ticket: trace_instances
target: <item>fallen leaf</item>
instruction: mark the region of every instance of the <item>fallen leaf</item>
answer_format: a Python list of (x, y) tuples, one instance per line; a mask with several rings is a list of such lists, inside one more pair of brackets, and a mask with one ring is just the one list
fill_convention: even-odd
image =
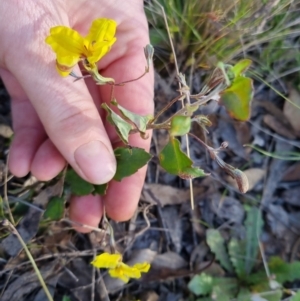
[[(300, 96), (299, 91), (293, 88), (291, 88), (289, 92), (289, 100), (292, 102), (286, 101), (285, 102), (283, 110), (283, 111), (285, 115), (288, 119), (293, 128), (298, 135), (299, 137), (300, 131), (300, 109), (295, 106), (296, 105), (300, 107)], [(295, 105), (292, 104), (294, 103)]]
[(289, 128), (285, 125), (279, 120), (273, 116), (269, 114), (266, 114), (263, 118), (264, 123), (275, 132), (278, 134), (283, 136), (289, 139), (295, 139), (296, 137), (293, 130)]
[[(38, 230), (40, 221), (43, 214), (43, 212), (36, 209), (37, 208), (30, 207), (28, 211), (16, 228), (25, 243), (28, 243), (36, 234)], [(17, 236), (12, 233), (9, 236), (2, 240), (1, 245), (7, 254), (12, 257), (16, 256), (23, 248)]]
[[(14, 281), (9, 284), (4, 291), (3, 295), (1, 297), (1, 301), (14, 301), (25, 300), (24, 297), (37, 290), (41, 286), (36, 274), (33, 270), (29, 270), (31, 271), (25, 273), (21, 275), (14, 275), (17, 277), (13, 277)], [(43, 265), (40, 269), (41, 276), (47, 284), (49, 279), (53, 277), (57, 278), (59, 275), (59, 263), (60, 259), (43, 264)]]
[(141, 294), (140, 299), (142, 301), (158, 301), (160, 297), (159, 296), (155, 291), (146, 291)]
[(288, 167), (284, 172), (282, 177), (282, 181), (286, 182), (295, 181), (300, 181), (300, 162), (298, 162)]
[(184, 268), (188, 266), (188, 263), (178, 254), (174, 252), (170, 251), (165, 253), (157, 255), (156, 255), (152, 263), (153, 268), (160, 269), (166, 268), (175, 270)]
[(182, 248), (182, 244), (183, 228), (182, 220), (179, 215), (178, 209), (174, 206), (167, 206), (161, 209), (161, 223), (163, 227), (167, 231), (166, 234), (168, 238), (169, 246), (172, 245), (174, 246), (176, 252), (180, 252)]
[(288, 189), (283, 192), (282, 197), (285, 202), (294, 206), (300, 206), (300, 201), (299, 197), (300, 193), (300, 187), (296, 187)]
[[(171, 186), (158, 184), (145, 184), (143, 189), (142, 196), (142, 200), (148, 203), (154, 204), (163, 207), (167, 205), (176, 205), (184, 203), (190, 201), (190, 194), (189, 189), (179, 189)], [(200, 195), (205, 193), (207, 189), (203, 186), (199, 187), (194, 187), (194, 196), (196, 197)]]
[(244, 214), (245, 214), (243, 206), (239, 201), (231, 197), (223, 197), (219, 194), (215, 194), (212, 198), (212, 202), (210, 203), (211, 209), (220, 219), (230, 222), (230, 223), (241, 224), (244, 218)]

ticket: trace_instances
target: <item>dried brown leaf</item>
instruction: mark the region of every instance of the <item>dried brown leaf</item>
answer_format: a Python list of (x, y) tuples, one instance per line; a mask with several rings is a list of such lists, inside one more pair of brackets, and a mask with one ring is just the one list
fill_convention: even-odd
[[(176, 205), (181, 204), (185, 202), (190, 202), (190, 194), (189, 189), (181, 189), (175, 188), (171, 186), (158, 184), (145, 184), (143, 190), (142, 195), (142, 199), (148, 203), (154, 204), (163, 207), (166, 205)], [(206, 187), (203, 186), (199, 187), (194, 187), (194, 196), (196, 197), (206, 192)]]
[(288, 128), (287, 126), (275, 117), (271, 115), (267, 114), (266, 114), (263, 118), (264, 123), (275, 132), (280, 135), (289, 139), (295, 139), (296, 137), (295, 133), (294, 133), (293, 129)]
[[(291, 102), (287, 101), (285, 102), (283, 111), (296, 133), (300, 134), (300, 109), (296, 107), (294, 105), (300, 106), (300, 96), (299, 91), (293, 88), (291, 88), (289, 92), (289, 98)], [(293, 102), (295, 105), (292, 104)]]
[(282, 181), (288, 181), (286, 182), (293, 181), (300, 181), (300, 162), (298, 162), (290, 166), (283, 172)]
[(166, 268), (175, 270), (178, 269), (186, 268), (188, 265), (188, 263), (178, 254), (174, 252), (170, 251), (165, 253), (157, 255), (156, 255), (152, 263), (153, 268), (160, 269)]

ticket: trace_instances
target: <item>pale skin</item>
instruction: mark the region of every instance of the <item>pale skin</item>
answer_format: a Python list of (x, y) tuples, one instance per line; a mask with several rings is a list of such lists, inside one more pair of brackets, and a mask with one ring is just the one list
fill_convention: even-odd
[[(101, 75), (114, 78), (116, 82), (122, 82), (139, 76), (144, 72), (146, 63), (142, 47), (149, 43), (149, 36), (147, 23), (144, 13), (142, 0), (123, 1), (119, 0), (104, 1), (96, 0), (54, 0), (50, 1), (38, 0), (11, 0), (0, 2), (0, 75), (11, 97), (12, 118), (15, 135), (10, 149), (9, 166), (11, 173), (18, 177), (23, 177), (30, 172), (39, 180), (48, 181), (60, 173), (68, 162), (80, 176), (91, 183), (100, 184), (108, 182), (114, 176), (116, 165), (112, 149), (121, 144), (120, 140), (113, 129), (104, 118), (104, 112), (100, 108), (101, 103), (110, 101), (110, 86), (96, 86), (91, 79), (75, 81), (72, 77), (62, 78), (55, 69), (55, 55), (44, 41), (51, 27), (59, 25), (68, 26), (85, 35), (94, 19), (103, 17), (117, 20), (117, 41), (109, 52), (98, 64)], [(71, 197), (69, 215), (73, 221), (93, 227), (97, 227), (102, 216), (104, 204), (108, 216), (118, 221), (128, 220), (135, 211), (144, 181), (146, 168), (143, 168), (133, 175), (119, 182), (112, 182), (105, 197), (95, 196)], [(141, 115), (151, 114), (153, 110), (153, 72), (151, 72), (138, 81), (115, 89), (115, 97), (121, 105)], [(149, 149), (150, 139), (144, 140), (136, 134), (130, 137), (130, 145)], [(77, 231), (88, 232), (89, 229), (76, 226)], [(76, 66), (73, 71), (79, 75), (81, 70)]]

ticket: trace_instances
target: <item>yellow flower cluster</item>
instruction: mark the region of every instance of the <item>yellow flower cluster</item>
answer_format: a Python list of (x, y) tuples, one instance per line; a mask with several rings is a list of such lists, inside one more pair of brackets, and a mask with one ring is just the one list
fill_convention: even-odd
[(141, 273), (145, 273), (148, 272), (150, 268), (150, 264), (146, 262), (142, 263), (138, 263), (132, 266), (129, 266), (123, 263), (121, 254), (115, 254), (103, 253), (95, 257), (91, 264), (98, 268), (105, 268), (109, 269), (109, 273), (111, 277), (118, 278), (127, 283), (131, 277), (137, 279), (141, 277)]
[(56, 66), (58, 71), (61, 76), (66, 76), (70, 74), (74, 66), (80, 61), (82, 61), (84, 67), (89, 73), (97, 70), (96, 64), (110, 49), (116, 40), (115, 36), (117, 23), (113, 20), (109, 19), (102, 18), (94, 20), (87, 36), (83, 37), (77, 31), (65, 26), (57, 26), (50, 29), (50, 34), (45, 40), (52, 48), (56, 55)]

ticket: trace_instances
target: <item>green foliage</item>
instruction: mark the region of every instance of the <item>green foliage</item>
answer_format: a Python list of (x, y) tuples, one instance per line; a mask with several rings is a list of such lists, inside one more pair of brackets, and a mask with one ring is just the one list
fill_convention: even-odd
[(69, 169), (66, 173), (65, 181), (70, 187), (72, 194), (80, 196), (85, 195), (87, 195), (93, 192), (94, 190), (94, 186), (81, 178), (73, 169)]
[(64, 199), (61, 197), (55, 197), (51, 198), (47, 205), (46, 209), (44, 213), (44, 218), (46, 218), (52, 220), (59, 220), (63, 217), (64, 213), (65, 205)]
[(251, 101), (253, 97), (253, 83), (252, 79), (245, 77), (240, 76), (235, 78), (230, 87), (223, 91), (220, 95), (221, 96), (220, 103), (224, 105), (230, 116), (235, 119), (242, 121), (247, 121), (250, 117), (250, 107)]
[(147, 125), (148, 123), (153, 117), (152, 115), (142, 116), (141, 116), (130, 111), (118, 104), (116, 100), (113, 100), (111, 103), (118, 108), (121, 113), (123, 118), (128, 121), (131, 122), (138, 131), (143, 134), (146, 134)]
[(245, 59), (238, 61), (235, 65), (231, 67), (231, 72), (233, 72), (235, 78), (239, 77), (240, 76), (245, 72), (246, 72), (248, 68), (249, 68), (252, 63), (252, 61), (248, 59)]
[(208, 229), (206, 233), (207, 244), (208, 244), (211, 250), (215, 255), (216, 257), (220, 262), (223, 267), (229, 272), (233, 272), (233, 268), (231, 263), (229, 257), (228, 253), (225, 247), (225, 242), (221, 234), (218, 230), (210, 229)]
[(251, 207), (248, 211), (246, 221), (245, 220), (246, 236), (245, 240), (246, 242), (245, 273), (249, 275), (251, 272), (257, 258), (259, 247), (259, 237), (262, 231), (263, 225), (263, 221), (261, 213), (261, 212), (262, 211), (255, 207)]
[(198, 296), (201, 295), (207, 295), (211, 293), (213, 288), (214, 283), (213, 282), (213, 277), (204, 273), (202, 273), (202, 274), (194, 276), (190, 282), (188, 283), (188, 287), (191, 292)]
[(289, 300), (292, 301), (300, 301), (300, 291), (299, 291)]
[(191, 117), (187, 116), (183, 116), (177, 115), (179, 116), (174, 116), (171, 120), (170, 136), (182, 136), (186, 134), (190, 131), (191, 125)]
[(210, 295), (210, 297), (206, 297), (197, 299), (202, 301), (206, 300), (211, 301), (216, 300), (221, 301), (225, 301), (230, 300), (232, 296), (236, 294), (238, 289), (238, 285), (237, 280), (233, 278), (229, 278), (213, 277), (205, 273), (201, 273), (203, 274), (194, 276), (192, 280), (188, 283), (188, 287), (191, 292), (198, 296), (203, 295), (201, 296)]
[(94, 185), (94, 192), (93, 192), (94, 194), (105, 195), (108, 187), (108, 183), (104, 183), (106, 184), (96, 185)]
[[(282, 289), (272, 290), (270, 287), (270, 282), (264, 270), (254, 273), (253, 270), (258, 254), (258, 239), (262, 230), (263, 222), (260, 210), (254, 207), (247, 210), (247, 216), (245, 222), (246, 234), (244, 240), (238, 240), (232, 237), (227, 245), (228, 251), (227, 250), (225, 241), (221, 235), (220, 231), (211, 229), (207, 230), (207, 243), (221, 265), (231, 274), (236, 273), (236, 278), (224, 278), (214, 277), (207, 274), (195, 275), (191, 280), (188, 287), (195, 295), (204, 297), (196, 300), (231, 300), (236, 298), (237, 301), (250, 301), (257, 300), (280, 301), (283, 294)], [(292, 281), (300, 278), (300, 262), (290, 264), (283, 262), (280, 258), (272, 257), (269, 263), (269, 269), (275, 276), (276, 281), (282, 284), (287, 281)]]
[(284, 262), (281, 258), (277, 257), (272, 257), (269, 263), (269, 267), (271, 275), (272, 274), (276, 276), (275, 280), (280, 283), (282, 284), (287, 281), (291, 282), (297, 279), (300, 279), (300, 263), (299, 261), (291, 262), (293, 263), (288, 263)]
[(114, 150), (117, 162), (117, 168), (116, 173), (113, 180), (120, 181), (124, 178), (129, 176), (135, 173), (139, 169), (145, 165), (150, 160), (152, 156), (143, 149), (135, 147), (121, 147)]
[(245, 266), (245, 261), (246, 245), (246, 241), (238, 241), (237, 239), (233, 238), (229, 241), (228, 248), (228, 253), (230, 257), (231, 262), (233, 266), (238, 278), (241, 279), (245, 279), (246, 275)]
[[(174, 47), (182, 62), (182, 69), (187, 68), (191, 65), (198, 67), (211, 67), (218, 61), (229, 62), (242, 56), (246, 57), (251, 50), (251, 55), (257, 57), (257, 61), (261, 68), (267, 71), (267, 75), (274, 71), (278, 73), (298, 65), (299, 56), (299, 42), (294, 38), (298, 28), (298, 11), (294, 0), (281, 0), (276, 2), (256, 0), (250, 1), (244, 0), (232, 1), (226, 0), (222, 1), (212, 0), (201, 1), (193, 0), (186, 1), (180, 0), (157, 0), (164, 7)], [(151, 25), (150, 30), (151, 43), (161, 51), (157, 54), (162, 61), (172, 62), (172, 56), (168, 57), (171, 51), (166, 28), (161, 13), (160, 7), (153, 2), (148, 6), (147, 15)]]
[(170, 137), (169, 143), (166, 145), (159, 155), (160, 164), (165, 170), (171, 174), (175, 174), (184, 179), (188, 179), (198, 177), (204, 176), (206, 175), (203, 170), (192, 166), (193, 162), (180, 148), (180, 142), (176, 138)]
[[(114, 150), (115, 155), (117, 163), (117, 169), (113, 179), (120, 182), (123, 178), (130, 176), (135, 173), (142, 167), (151, 159), (151, 155), (143, 149), (135, 147), (119, 147)], [(104, 195), (108, 187), (108, 183), (100, 185), (94, 185), (82, 179), (73, 169), (69, 169), (66, 174), (65, 181), (69, 186), (72, 194), (80, 196), (87, 195), (92, 193), (95, 194)]]
[(121, 139), (125, 144), (128, 144), (128, 139), (130, 131), (133, 129), (132, 125), (130, 124), (122, 118), (116, 113), (105, 103), (103, 105), (102, 103), (102, 108), (106, 110), (108, 114), (107, 119), (111, 124), (115, 127), (116, 131)]

